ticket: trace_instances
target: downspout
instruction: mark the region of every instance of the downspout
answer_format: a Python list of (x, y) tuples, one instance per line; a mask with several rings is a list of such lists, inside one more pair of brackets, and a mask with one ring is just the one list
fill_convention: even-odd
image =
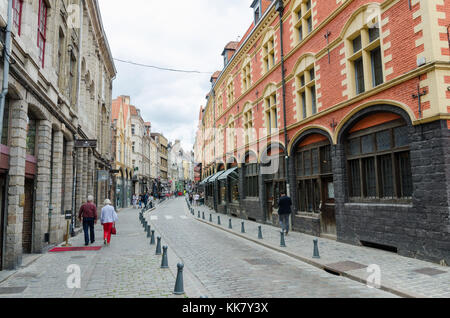
[(5, 40), (3, 55), (4, 63), (3, 74), (2, 91), (0, 97), (0, 142), (2, 138), (2, 132), (5, 103), (8, 92), (9, 73), (11, 52), (11, 41), (12, 19), (12, 0), (8, 0), (7, 22)]
[(287, 122), (286, 113), (286, 93), (285, 70), (284, 59), (283, 36), (283, 23), (282, 19), (284, 10), (283, 0), (278, 0), (276, 5), (276, 9), (279, 13), (280, 37), (280, 41), (281, 51), (280, 49), (281, 57), (281, 62), (282, 84), (282, 98), (283, 106), (284, 128), (285, 150), (285, 167), (286, 189), (287, 195), (290, 196), (289, 172), (289, 160), (287, 147), (288, 145)]
[[(77, 179), (77, 175), (80, 171), (76, 167), (79, 148), (76, 148), (75, 146), (77, 138), (77, 133), (74, 134), (73, 163), (73, 174), (74, 182), (73, 180), (72, 199), (72, 208), (71, 235), (75, 237), (75, 227), (77, 226), (76, 209), (76, 197)], [(81, 78), (82, 49), (82, 40), (83, 24), (84, 0), (80, 0), (79, 17), (80, 24), (79, 27), (79, 39), (78, 48), (79, 52), (78, 65), (78, 71), (77, 94), (76, 109), (78, 113), (80, 102)]]

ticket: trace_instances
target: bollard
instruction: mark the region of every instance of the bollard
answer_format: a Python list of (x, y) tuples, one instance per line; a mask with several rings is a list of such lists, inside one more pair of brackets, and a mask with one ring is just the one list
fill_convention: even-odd
[(282, 231), (280, 232), (281, 236), (280, 243), (280, 247), (286, 247), (284, 235), (284, 232)]
[(232, 220), (230, 217), (229, 222), (229, 229), (232, 229)]
[(167, 254), (168, 246), (163, 246), (163, 253), (162, 257), (161, 268), (169, 268), (168, 263), (168, 258)]
[(259, 226), (258, 229), (258, 239), (263, 239), (262, 232), (262, 226)]
[(176, 281), (174, 291), (173, 293), (176, 295), (181, 295), (185, 293), (184, 291), (183, 282), (183, 269), (184, 265), (180, 263), (177, 266), (178, 269)]
[(200, 218), (200, 211), (198, 211), (198, 218)]
[(205, 220), (205, 214), (206, 213), (202, 212), (202, 219)]
[(320, 258), (318, 244), (318, 239), (314, 239), (313, 243), (314, 242), (313, 258)]
[(150, 238), (151, 236), (151, 227), (152, 226), (148, 225), (147, 230), (147, 238)]
[(245, 233), (244, 221), (243, 223), (242, 221), (241, 226), (241, 233)]
[(161, 255), (161, 237), (157, 237), (157, 242), (156, 251), (155, 255)]
[(212, 222), (212, 214), (210, 214), (209, 222)]
[(155, 235), (155, 230), (151, 230), (151, 238), (150, 245), (155, 245), (155, 237), (154, 233)]
[(221, 225), (220, 215), (218, 215), (218, 225)]

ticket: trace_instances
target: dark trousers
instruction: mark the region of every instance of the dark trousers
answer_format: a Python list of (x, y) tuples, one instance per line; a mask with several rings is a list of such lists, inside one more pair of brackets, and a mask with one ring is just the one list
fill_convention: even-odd
[[(83, 218), (83, 227), (85, 238), (85, 244), (88, 245), (89, 243), (89, 238), (91, 243), (92, 243), (95, 241), (94, 222), (95, 219), (93, 218)], [(89, 234), (89, 230), (90, 232), (90, 237)]]

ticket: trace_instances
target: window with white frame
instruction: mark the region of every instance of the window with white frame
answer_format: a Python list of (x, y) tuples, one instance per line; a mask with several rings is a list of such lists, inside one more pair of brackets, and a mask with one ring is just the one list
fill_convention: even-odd
[(277, 104), (276, 91), (269, 96), (265, 98), (265, 114), (266, 122), (267, 134), (270, 135), (278, 128), (278, 119)]

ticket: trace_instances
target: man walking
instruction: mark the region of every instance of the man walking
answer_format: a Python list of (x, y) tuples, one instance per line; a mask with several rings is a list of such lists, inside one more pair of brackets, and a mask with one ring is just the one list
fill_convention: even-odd
[(285, 193), (281, 193), (281, 195), (278, 204), (279, 208), (278, 212), (279, 216), (279, 221), (283, 231), (285, 232), (285, 235), (288, 235), (289, 229), (289, 217), (292, 212), (291, 210), (292, 202), (291, 198), (287, 196), (286, 195)]
[[(89, 246), (89, 238), (92, 245), (95, 241), (95, 237), (94, 226), (97, 222), (97, 210), (96, 206), (93, 202), (94, 199), (92, 195), (89, 195), (86, 203), (83, 204), (80, 209), (78, 219), (83, 221), (83, 227), (85, 238), (85, 246)], [(90, 230), (90, 235), (88, 234)]]

